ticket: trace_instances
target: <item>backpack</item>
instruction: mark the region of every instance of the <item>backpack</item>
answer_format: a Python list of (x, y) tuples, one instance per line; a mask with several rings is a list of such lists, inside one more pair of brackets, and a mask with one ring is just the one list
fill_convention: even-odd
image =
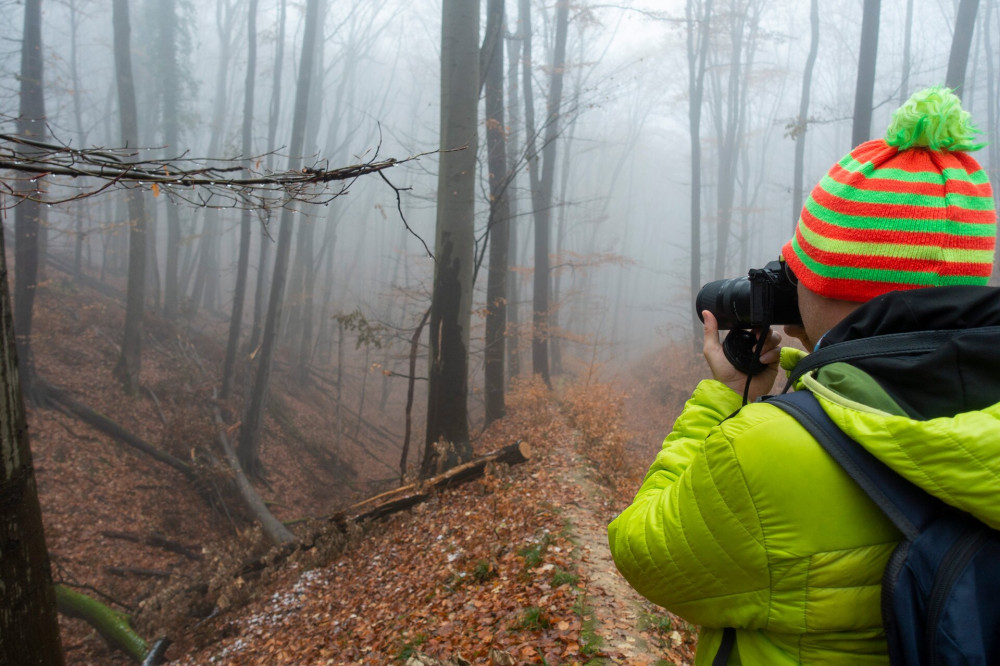
[(948, 505), (904, 479), (844, 433), (830, 419), (811, 392), (802, 390), (765, 399), (796, 418), (895, 524), (904, 537), (890, 557), (882, 579), (882, 613), (891, 664), (914, 666), (978, 665), (987, 666), (1000, 664), (1000, 532)]

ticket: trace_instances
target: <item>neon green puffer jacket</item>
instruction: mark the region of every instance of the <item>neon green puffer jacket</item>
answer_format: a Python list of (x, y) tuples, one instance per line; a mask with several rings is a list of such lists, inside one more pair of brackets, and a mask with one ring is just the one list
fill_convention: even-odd
[[(698, 385), (650, 469), (632, 505), (609, 525), (609, 543), (620, 572), (643, 596), (702, 627), (695, 664), (710, 664), (718, 650), (724, 626), (737, 628), (737, 646), (729, 662), (758, 665), (811, 664), (884, 664), (888, 662), (880, 612), (881, 575), (900, 535), (884, 515), (791, 416), (766, 403), (752, 403), (727, 420), (741, 405), (741, 397), (724, 385), (711, 379)], [(947, 417), (919, 421), (904, 415), (883, 395), (851, 367), (838, 375), (838, 364), (806, 376), (798, 387), (813, 390), (836, 425), (905, 477), (995, 528), (1000, 528), (1000, 405)], [(851, 395), (852, 389), (869, 393), (863, 401)]]

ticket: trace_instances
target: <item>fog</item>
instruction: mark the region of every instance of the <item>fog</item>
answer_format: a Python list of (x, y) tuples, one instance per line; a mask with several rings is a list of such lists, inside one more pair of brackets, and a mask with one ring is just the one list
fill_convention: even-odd
[[(571, 6), (553, 200), (552, 257), (556, 341), (565, 356), (621, 368), (665, 344), (689, 342), (692, 333), (691, 234), (691, 154), (686, 3), (623, 1), (616, 3), (577, 2)], [(303, 164), (338, 167), (378, 158), (423, 156), (384, 172), (398, 193), (376, 174), (358, 178), (346, 194), (324, 205), (299, 205), (301, 219), (314, 226), (313, 247), (294, 251), (287, 299), (296, 302), (296, 266), (314, 261), (317, 275), (313, 303), (319, 318), (356, 310), (407, 337), (429, 302), (434, 263), (424, 248), (434, 249), (440, 110), (441, 4), (424, 0), (361, 2), (328, 0), (321, 23), (317, 93), (310, 102)], [(793, 138), (810, 38), (808, 2), (737, 0), (714, 3), (701, 118), (702, 175), (701, 280), (737, 275), (774, 258), (793, 229), (792, 192)], [(154, 0), (130, 2), (132, 56), (138, 107), (140, 157), (188, 156), (234, 158), (241, 155), (248, 1), (177, 2), (178, 144), (169, 146), (164, 128), (164, 78), (169, 65), (160, 46), (164, 3)], [(110, 3), (82, 0), (43, 2), (42, 34), (46, 116), (52, 140), (78, 147), (120, 147)], [(239, 211), (222, 209), (215, 215), (168, 197), (145, 197), (155, 234), (157, 274), (146, 305), (153, 309), (162, 292), (168, 206), (177, 206), (182, 230), (180, 258), (181, 304), (193, 327), (205, 326), (192, 314), (202, 310), (228, 317), (239, 241)], [(805, 144), (804, 191), (850, 148), (863, 3), (823, 3)], [(905, 2), (882, 3), (871, 136), (880, 136), (893, 110), (915, 89), (944, 82), (958, 2), (914, 0), (910, 51), (906, 54)], [(260, 0), (257, 12), (257, 53), (251, 154), (264, 155), (259, 170), (281, 171), (287, 162), (306, 3)], [(123, 194), (110, 192), (49, 210), (47, 252), (71, 262), (81, 232), (83, 269), (100, 281), (121, 277), (127, 263)], [(530, 319), (533, 216), (525, 150), (523, 79), (516, 108), (506, 97), (516, 248), (509, 260), (519, 288), (508, 297)], [(997, 55), (988, 49), (997, 32), (998, 13), (990, 0), (980, 6), (962, 97), (988, 139), (997, 122), (996, 86), (987, 86)], [(0, 110), (9, 133), (18, 114), (22, 2), (5, 1), (3, 8)], [(544, 122), (554, 36), (554, 4), (533, 2), (535, 122)], [(720, 214), (719, 179), (724, 139), (734, 118), (736, 154), (729, 240), (721, 261), (716, 256)], [(258, 211), (253, 235), (246, 321), (251, 320), (260, 242), (273, 243), (276, 217)], [(476, 254), (483, 254), (489, 202), (485, 139), (481, 136), (477, 193)], [(507, 2), (504, 75), (518, 31), (518, 3)], [(482, 363), (482, 317), (474, 315), (470, 366), (475, 376)], [(484, 308), (486, 259), (476, 281), (474, 311)], [(210, 274), (195, 278), (203, 254)], [(275, 70), (278, 45), (283, 47), (279, 79)], [(992, 150), (977, 155), (989, 169)], [(192, 302), (192, 288), (204, 291), (200, 303)], [(487, 123), (480, 107), (481, 135)]]

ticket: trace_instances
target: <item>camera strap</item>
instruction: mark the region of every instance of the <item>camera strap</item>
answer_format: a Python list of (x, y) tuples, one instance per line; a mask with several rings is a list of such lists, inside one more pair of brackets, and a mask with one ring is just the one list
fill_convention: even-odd
[(1000, 326), (990, 326), (970, 330), (958, 329), (907, 332), (882, 335), (841, 342), (826, 347), (822, 347), (800, 360), (789, 376), (788, 382), (783, 392), (787, 392), (799, 378), (808, 372), (829, 364), (873, 357), (896, 356), (926, 353), (935, 350), (943, 344), (957, 335), (984, 335), (996, 340), (1000, 332)]

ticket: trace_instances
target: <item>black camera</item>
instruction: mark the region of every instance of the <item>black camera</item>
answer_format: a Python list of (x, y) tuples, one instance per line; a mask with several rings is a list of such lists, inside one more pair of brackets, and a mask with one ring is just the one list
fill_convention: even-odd
[(707, 310), (715, 316), (720, 329), (732, 329), (723, 345), (728, 360), (738, 369), (746, 374), (757, 374), (765, 368), (757, 359), (754, 348), (758, 338), (747, 329), (765, 329), (771, 325), (802, 324), (797, 301), (797, 282), (792, 272), (783, 261), (772, 261), (762, 268), (749, 270), (748, 275), (744, 277), (719, 280), (705, 284), (698, 293), (695, 304), (698, 316), (703, 321), (702, 311)]

